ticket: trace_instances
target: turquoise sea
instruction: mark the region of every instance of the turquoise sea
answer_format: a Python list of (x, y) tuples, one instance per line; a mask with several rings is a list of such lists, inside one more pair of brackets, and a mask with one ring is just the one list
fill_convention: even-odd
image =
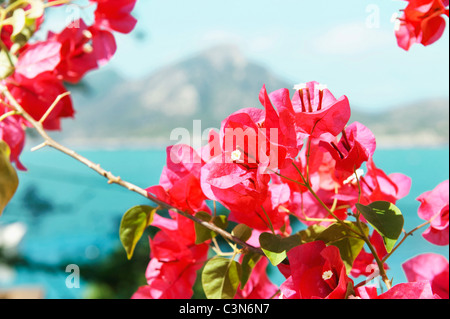
[[(27, 224), (27, 233), (18, 247), (19, 253), (36, 264), (47, 265), (57, 264), (63, 261), (75, 264), (84, 262), (100, 260), (120, 245), (118, 234), (118, 226), (123, 213), (129, 208), (135, 205), (146, 203), (145, 199), (118, 186), (107, 184), (105, 179), (76, 161), (52, 149), (43, 149), (34, 153), (25, 152), (21, 158), (28, 171), (19, 173), (20, 185), (18, 191), (0, 219), (0, 227), (19, 221)], [(387, 173), (399, 172), (411, 176), (413, 183), (409, 196), (396, 203), (405, 216), (405, 230), (410, 230), (423, 222), (417, 215), (418, 202), (414, 199), (425, 191), (433, 189), (436, 185), (449, 177), (449, 148), (445, 147), (437, 149), (378, 149), (375, 154), (375, 164)], [(161, 170), (165, 163), (165, 150), (157, 149), (147, 150), (82, 151), (78, 152), (120, 177), (144, 188), (157, 184)], [(83, 298), (86, 287), (85, 283), (81, 282), (80, 288), (66, 288), (66, 279), (69, 274), (63, 271), (51, 272), (40, 269), (32, 270), (19, 267), (8, 281), (0, 278), (0, 288), (40, 286), (45, 287), (45, 298)], [(420, 253), (429, 252), (439, 253), (449, 258), (448, 246), (440, 247), (430, 244), (423, 239), (418, 231), (401, 246), (387, 263), (392, 267), (387, 275), (394, 278), (394, 283), (405, 282), (405, 278), (400, 266), (402, 262)], [(273, 271), (269, 270), (269, 274), (274, 282), (278, 284), (284, 280)]]

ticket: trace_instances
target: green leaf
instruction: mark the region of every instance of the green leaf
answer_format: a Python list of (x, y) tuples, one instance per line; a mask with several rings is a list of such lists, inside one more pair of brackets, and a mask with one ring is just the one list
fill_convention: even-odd
[(259, 238), (260, 246), (264, 253), (269, 259), (272, 265), (276, 266), (280, 263), (285, 259), (287, 255), (287, 251), (298, 245), (302, 244), (301, 237), (297, 234), (287, 237), (283, 237), (269, 233), (262, 233)]
[(287, 254), (286, 251), (283, 251), (279, 253), (270, 251), (263, 248), (261, 248), (264, 253), (269, 260), (273, 266), (277, 266), (287, 258)]
[[(338, 247), (342, 259), (346, 267), (347, 272), (350, 272), (354, 261), (359, 254), (363, 247), (365, 243), (362, 239), (356, 237), (356, 234), (351, 231), (340, 223), (334, 223), (320, 233), (320, 235), (316, 237), (316, 240), (320, 240), (324, 241), (328, 245), (332, 245)], [(360, 233), (359, 229), (355, 223), (347, 223), (348, 226), (356, 232)], [(369, 229), (367, 225), (363, 224), (362, 223), (362, 227), (366, 236), (369, 234)]]
[(202, 274), (202, 284), (205, 294), (208, 299), (233, 299), (237, 291), (240, 281), (242, 269), (239, 263), (231, 259), (227, 259), (222, 257), (217, 257), (208, 261), (205, 265)]
[(237, 224), (233, 229), (231, 233), (234, 236), (245, 242), (251, 237), (252, 233), (252, 228), (251, 228), (244, 224)]
[[(209, 223), (212, 222), (216, 226), (222, 229), (226, 229), (228, 225), (227, 217), (223, 215), (220, 215), (213, 218), (209, 213), (205, 212), (199, 212), (194, 215), (201, 220)], [(198, 223), (194, 223), (194, 227), (196, 235), (196, 239), (195, 243), (198, 244), (202, 243), (217, 236), (215, 232), (204, 226)]]
[(124, 215), (121, 221), (119, 233), (122, 244), (127, 254), (128, 259), (131, 259), (133, 255), (135, 247), (142, 236), (146, 228), (151, 225), (155, 213), (158, 209), (153, 207), (144, 205), (139, 205), (141, 206), (136, 206), (128, 210)]
[[(214, 232), (213, 232), (209, 229), (203, 226), (198, 223), (194, 223), (194, 226), (196, 237), (195, 243), (198, 244), (202, 243), (212, 238)], [(206, 222), (210, 222), (212, 218), (212, 217), (209, 213), (205, 212), (197, 212), (194, 216), (201, 220)]]
[(310, 225), (307, 229), (299, 231), (297, 234), (301, 238), (302, 244), (311, 242), (316, 240), (316, 239), (326, 228), (327, 227), (316, 224), (312, 224), (314, 225)]
[[(213, 220), (213, 224), (218, 227), (224, 230), (228, 227), (228, 223), (227, 216), (223, 215), (217, 215), (219, 216), (215, 216)], [(216, 235), (215, 232), (214, 235)]]
[(8, 77), (12, 74), (13, 74), (15, 69), (15, 65), (17, 62), (17, 58), (4, 50), (0, 50), (0, 80), (6, 79)]
[(13, 31), (11, 35), (13, 37), (21, 33), (24, 28), (26, 24), (26, 18), (25, 11), (21, 8), (19, 8), (15, 10), (11, 18), (12, 19), (11, 23), (13, 27)]
[(250, 276), (252, 271), (256, 264), (261, 258), (262, 257), (260, 254), (256, 253), (248, 252), (250, 253), (245, 254), (242, 260), (242, 270), (241, 281), (241, 285), (240, 289), (244, 289), (245, 286)]
[(0, 140), (0, 215), (2, 215), (3, 211), (8, 203), (14, 195), (18, 187), (19, 181), (16, 171), (12, 165), (10, 161), (10, 149), (8, 145), (4, 141)]
[(379, 232), (383, 239), (387, 252), (391, 252), (403, 229), (404, 219), (400, 210), (392, 203), (385, 201), (376, 201), (366, 206), (360, 204), (356, 204), (357, 208), (368, 222), (369, 224), (373, 226), (375, 230)]

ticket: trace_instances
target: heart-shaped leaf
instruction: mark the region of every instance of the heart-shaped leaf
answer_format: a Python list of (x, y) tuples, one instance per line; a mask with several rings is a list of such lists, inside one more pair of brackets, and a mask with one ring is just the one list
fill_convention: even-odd
[(142, 236), (146, 228), (152, 224), (154, 215), (158, 209), (153, 207), (144, 205), (140, 205), (132, 208), (127, 211), (124, 215), (121, 221), (119, 232), (120, 239), (125, 250), (127, 254), (128, 259), (132, 258), (135, 248), (138, 242)]
[[(321, 232), (315, 239), (324, 241), (328, 245), (332, 245), (338, 247), (340, 252), (341, 257), (346, 267), (347, 272), (351, 271), (354, 261), (362, 249), (365, 243), (361, 238), (356, 237), (356, 234), (343, 225), (339, 223), (334, 223)], [(358, 233), (360, 233), (360, 231), (356, 224), (352, 223), (347, 223), (348, 227), (349, 227)], [(369, 234), (369, 230), (368, 225), (362, 224), (363, 229), (366, 236)]]
[(252, 229), (246, 225), (244, 224), (237, 224), (233, 229), (231, 233), (234, 236), (245, 242), (251, 237), (252, 233)]
[(313, 224), (306, 229), (302, 230), (297, 233), (300, 237), (303, 244), (306, 243), (310, 242), (315, 241), (318, 236), (327, 228), (325, 227), (317, 224)]
[(297, 234), (287, 237), (283, 237), (269, 233), (262, 233), (259, 238), (261, 248), (272, 264), (272, 265), (276, 266), (280, 263), (285, 259), (287, 255), (287, 251), (301, 244), (302, 244), (301, 237)]
[(3, 211), (8, 203), (14, 195), (17, 189), (19, 182), (17, 174), (15, 168), (11, 165), (10, 158), (10, 149), (8, 145), (4, 141), (0, 140), (0, 216), (3, 212)]
[(240, 289), (244, 289), (245, 286), (247, 282), (250, 277), (251, 273), (257, 262), (261, 259), (262, 255), (255, 253), (250, 252), (246, 254), (245, 254), (242, 260), (242, 269), (241, 284)]
[(14, 10), (13, 14), (10, 19), (12, 20), (11, 23), (13, 27), (13, 31), (11, 35), (11, 37), (13, 37), (17, 35), (22, 31), (25, 26), (26, 22), (26, 16), (25, 11), (21, 8), (19, 8)]
[[(216, 226), (222, 229), (226, 229), (228, 225), (227, 217), (223, 215), (216, 216), (213, 218), (209, 213), (200, 211), (195, 214), (195, 217), (203, 221), (208, 222), (212, 222)], [(195, 223), (194, 226), (196, 237), (195, 243), (198, 244), (202, 243), (217, 236), (215, 232), (204, 226), (198, 223)]]
[(357, 208), (368, 222), (369, 224), (373, 226), (375, 230), (379, 232), (383, 239), (387, 252), (391, 252), (402, 231), (404, 223), (404, 219), (400, 209), (390, 202), (384, 201), (377, 201), (367, 205), (356, 204)]
[(234, 260), (221, 257), (217, 257), (208, 261), (205, 265), (202, 274), (202, 284), (205, 294), (208, 299), (233, 299), (237, 291), (240, 282), (241, 274), (241, 265)]

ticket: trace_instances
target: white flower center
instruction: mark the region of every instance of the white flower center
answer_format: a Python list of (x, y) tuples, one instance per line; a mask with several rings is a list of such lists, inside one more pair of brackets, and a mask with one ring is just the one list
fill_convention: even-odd
[(394, 26), (394, 31), (396, 31), (396, 32), (400, 30), (402, 23), (401, 21), (397, 19), (396, 21), (395, 19)]
[(319, 84), (317, 87), (319, 91), (322, 91), (328, 88), (327, 85), (323, 84)]
[(397, 12), (393, 13), (390, 19), (390, 22), (393, 23), (397, 20), (399, 16)]
[(231, 153), (231, 157), (232, 161), (236, 161), (240, 159), (241, 155), (241, 152), (238, 150), (236, 150)]
[(306, 89), (307, 87), (306, 83), (302, 83), (300, 84), (294, 85), (294, 89), (293, 87), (294, 90), (299, 90)]
[(331, 279), (332, 275), (333, 277), (333, 272), (330, 270), (326, 271), (322, 274), (322, 276), (323, 280), (327, 280)]
[(94, 50), (92, 45), (88, 43), (87, 43), (83, 45), (83, 52), (87, 54), (94, 52), (92, 51)]
[(353, 184), (357, 184), (357, 180), (359, 180), (361, 176), (365, 175), (364, 174), (364, 170), (362, 169), (357, 169), (356, 172), (356, 176), (355, 173), (353, 174), (349, 177), (342, 183), (345, 185), (350, 183)]
[(93, 35), (92, 34), (89, 30), (84, 30), (82, 33), (84, 37), (88, 39), (92, 39)]

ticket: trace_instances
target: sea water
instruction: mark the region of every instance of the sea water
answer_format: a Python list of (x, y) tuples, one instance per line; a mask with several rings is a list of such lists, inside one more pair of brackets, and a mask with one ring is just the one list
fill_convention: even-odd
[[(66, 281), (69, 274), (60, 269), (51, 271), (53, 265), (64, 263), (71, 264), (100, 260), (121, 244), (118, 235), (118, 226), (123, 213), (132, 206), (146, 203), (145, 199), (116, 185), (109, 185), (104, 178), (75, 160), (54, 150), (46, 148), (36, 152), (24, 152), (20, 158), (29, 171), (19, 173), (20, 187), (0, 219), (0, 227), (15, 222), (26, 223), (27, 232), (17, 250), (30, 261), (41, 266), (34, 269), (18, 267), (10, 280), (0, 280), (0, 288), (20, 286), (42, 286), (45, 290), (45, 298), (83, 298), (87, 283), (81, 282), (79, 287), (68, 288)], [(417, 215), (418, 203), (415, 199), (422, 193), (432, 189), (441, 182), (449, 178), (449, 148), (436, 149), (402, 149), (376, 150), (374, 158), (376, 165), (388, 174), (396, 172), (402, 173), (412, 178), (413, 184), (409, 195), (396, 203), (405, 217), (405, 231), (410, 230), (423, 222)], [(160, 174), (166, 158), (165, 150), (159, 149), (143, 150), (81, 151), (78, 152), (117, 176), (143, 188), (158, 184)], [(394, 277), (394, 284), (407, 281), (400, 267), (401, 263), (420, 253), (435, 252), (443, 255), (448, 259), (449, 251), (447, 246), (441, 247), (430, 244), (422, 238), (420, 230), (407, 240), (393, 255), (387, 262), (392, 267), (388, 272), (389, 277)], [(269, 268), (268, 273), (274, 283), (279, 284), (285, 280), (275, 269)], [(34, 205), (30, 208), (30, 197)]]

